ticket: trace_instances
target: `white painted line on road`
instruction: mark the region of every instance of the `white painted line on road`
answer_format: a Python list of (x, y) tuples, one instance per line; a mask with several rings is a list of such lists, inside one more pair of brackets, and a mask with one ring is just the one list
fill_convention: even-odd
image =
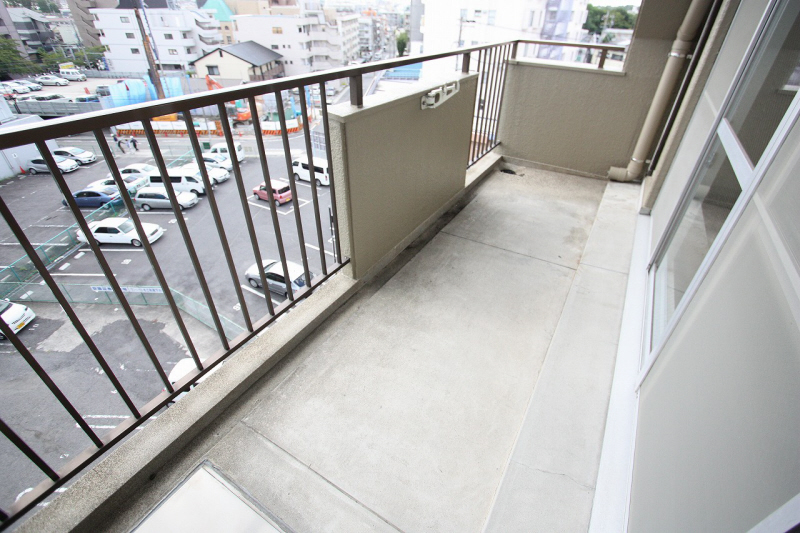
[(1, 279), (0, 278), (0, 282), (3, 282), (10, 277), (10, 273), (9, 275), (7, 275)]
[(85, 254), (85, 252), (80, 252), (74, 256), (73, 257), (74, 259), (78, 259), (84, 256)]
[(100, 273), (96, 274), (82, 273), (59, 273), (53, 272), (52, 271), (51, 276), (60, 276), (83, 277), (104, 277), (104, 274)]
[[(131, 249), (127, 248), (119, 249), (107, 248), (103, 248), (102, 251), (105, 252), (144, 252), (144, 250), (142, 249)], [(79, 251), (84, 252), (89, 252), (92, 250), (90, 249), (82, 249)]]
[(130, 259), (125, 259), (120, 263), (124, 265), (130, 264), (132, 260)]
[[(113, 429), (117, 427), (118, 426), (112, 425), (96, 425), (88, 424), (89, 427), (93, 429)], [(79, 429), (80, 427), (76, 422), (75, 426)]]
[(22, 299), (27, 299), (32, 293), (33, 295), (33, 291), (28, 291), (19, 298)]
[(58, 224), (50, 225), (42, 225), (34, 224), (29, 226), (25, 229), (32, 228), (65, 228), (70, 227), (67, 225), (56, 225)]
[[(265, 297), (265, 294), (256, 290), (249, 286), (248, 286), (241, 284), (243, 285), (240, 285), (241, 288), (250, 292), (258, 296)], [(273, 299), (271, 299), (274, 305), (280, 305), (280, 302), (278, 302)]]
[(308, 243), (305, 243), (305, 246), (312, 249), (316, 251), (319, 251), (319, 247), (312, 245)]
[(296, 185), (299, 185), (307, 188), (311, 188), (311, 186), (310, 184), (302, 183), (298, 181), (295, 181)]
[(127, 415), (83, 415), (82, 418), (87, 419), (94, 419), (98, 418), (107, 419), (126, 419), (131, 417)]
[(65, 270), (70, 267), (70, 262), (69, 264), (68, 262), (64, 264), (57, 270), (61, 271)]
[(270, 207), (267, 205), (262, 205), (257, 203), (251, 202), (253, 201), (248, 201), (248, 204), (253, 205), (253, 206), (268, 210), (270, 210)]

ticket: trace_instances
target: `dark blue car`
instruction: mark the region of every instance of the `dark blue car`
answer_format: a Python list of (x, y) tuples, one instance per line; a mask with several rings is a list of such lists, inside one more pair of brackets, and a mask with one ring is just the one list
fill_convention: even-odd
[[(96, 208), (105, 206), (109, 207), (112, 205), (122, 205), (123, 201), (118, 193), (109, 193), (96, 189), (85, 189), (73, 193), (73, 197), (79, 207), (85, 207)], [(62, 200), (62, 204), (66, 206), (67, 204), (66, 200)]]

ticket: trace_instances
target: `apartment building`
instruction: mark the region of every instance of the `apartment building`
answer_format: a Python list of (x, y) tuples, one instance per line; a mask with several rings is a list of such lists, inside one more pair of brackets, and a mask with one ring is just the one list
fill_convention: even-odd
[[(202, 10), (147, 9), (142, 22), (151, 39), (155, 60), (161, 70), (172, 70), (177, 71), (189, 69), (191, 62), (221, 45), (220, 23)], [(91, 13), (96, 17), (95, 26), (100, 33), (100, 42), (109, 48), (105, 55), (111, 70), (126, 72), (145, 72), (149, 69), (141, 36), (133, 9), (92, 9)]]
[(37, 57), (37, 53), (39, 49), (52, 50), (55, 40), (54, 33), (50, 27), (48, 19), (43, 15), (30, 9), (24, 8), (7, 8), (14, 26), (19, 36), (20, 41), (30, 59), (35, 61)]
[[(95, 47), (101, 45), (100, 32), (94, 25), (95, 20), (90, 10), (98, 8), (105, 9), (117, 8), (118, 0), (67, 0), (68, 9), (77, 29), (81, 42), (88, 47)], [(147, 2), (152, 8), (162, 7), (156, 2)]]
[(232, 18), (234, 22), (234, 38), (236, 42), (254, 41), (282, 55), (282, 63), (288, 76), (323, 70), (347, 64), (358, 57), (358, 16), (353, 14), (339, 14), (331, 10), (305, 11), (301, 14), (291, 15), (237, 15)]

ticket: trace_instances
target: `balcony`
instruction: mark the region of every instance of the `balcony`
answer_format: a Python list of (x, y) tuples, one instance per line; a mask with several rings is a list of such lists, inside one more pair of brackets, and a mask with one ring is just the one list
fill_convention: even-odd
[[(517, 58), (518, 41), (253, 83), (1, 132), (0, 149), (33, 143), (45, 159), (59, 194), (79, 226), (43, 243), (41, 223), (27, 221), (26, 203), (0, 201), (0, 213), (27, 256), (17, 267), (8, 261), (9, 293), (30, 304), (48, 289), (54, 302), (40, 304), (43, 330), (56, 330), (57, 317), (76, 330), (69, 341), (90, 346), (82, 354), (92, 387), (77, 389), (41, 351), (55, 342), (33, 344), (2, 322), (0, 327), (61, 411), (45, 430), (66, 419), (71, 439), (94, 443), (67, 458), (53, 440), (41, 440), (23, 416), (3, 413), (1, 428), (15, 454), (46, 480), (2, 507), (26, 532), (63, 529), (168, 530), (170, 517), (188, 526), (228, 527), (235, 516), (260, 527), (286, 531), (575, 531), (603, 531), (601, 502), (608, 502), (606, 447), (633, 437), (606, 420), (621, 378), (633, 325), (641, 320), (625, 297), (640, 277), (641, 184), (607, 181), (609, 167), (627, 163), (659, 81), (653, 62), (666, 57), (670, 41), (653, 36), (676, 33), (682, 17), (644, 8), (623, 74), (602, 69), (602, 64), (561, 64)], [(107, 162), (117, 188), (126, 189), (118, 168), (141, 156), (117, 152), (103, 129), (114, 125), (123, 135), (136, 134), (163, 182), (171, 209), (138, 211), (126, 194), (107, 210), (83, 211), (70, 194), (83, 169), (65, 179), (44, 140), (80, 141), (85, 131)], [(199, 169), (206, 199), (182, 214), (170, 171), (200, 157), (213, 141), (234, 154), (241, 143), (245, 158), (231, 158), (231, 179), (212, 186), (210, 169)], [(129, 216), (141, 236), (146, 221), (170, 220), (160, 242), (140, 242), (139, 254), (94, 241), (71, 249), (75, 228), (89, 234), (89, 223), (109, 218)], [(303, 88), (310, 85), (325, 99), (325, 82), (349, 81), (350, 100), (310, 110)], [(366, 96), (364, 76), (405, 69), (401, 88)], [(88, 259), (97, 259), (102, 277), (81, 295), (67, 276)], [(272, 94), (273, 109), (299, 108), (293, 120), (276, 111), (279, 131), (263, 131), (264, 94)], [(254, 122), (231, 127), (240, 114), (225, 103), (245, 100)], [(109, 322), (126, 323), (127, 342), (104, 339)], [(108, 412), (89, 411), (85, 403), (102, 388)], [(246, 267), (266, 257), (276, 262), (244, 281)], [(180, 112), (184, 121), (167, 127), (152, 118)], [(177, 360), (190, 360), (185, 375), (167, 377)], [(267, 275), (279, 274), (284, 283), (271, 295)], [(135, 376), (126, 350), (141, 352)], [(111, 305), (97, 312), (101, 295)], [(615, 48), (595, 45), (603, 56)], [(142, 303), (152, 296), (161, 307)]]

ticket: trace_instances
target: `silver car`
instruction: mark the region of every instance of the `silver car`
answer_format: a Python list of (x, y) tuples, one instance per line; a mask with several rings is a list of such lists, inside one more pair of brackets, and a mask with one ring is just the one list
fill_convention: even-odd
[[(272, 260), (264, 260), (262, 264), (267, 282), (270, 291), (288, 298), (288, 294), (282, 265), (280, 261)], [(291, 261), (287, 261), (287, 268), (291, 282), (291, 287), (293, 293), (306, 286), (303, 267)], [(254, 264), (245, 271), (245, 277), (250, 285), (255, 288), (261, 287), (261, 280), (257, 265)]]
[(34, 79), (35, 82), (42, 85), (49, 85), (64, 86), (69, 85), (70, 81), (56, 76), (50, 75), (44, 75), (38, 77)]
[[(171, 209), (172, 207), (165, 188), (159, 187), (144, 187), (138, 191), (134, 199), (134, 205), (142, 210), (147, 211), (153, 208), (160, 208)], [(176, 198), (181, 210), (187, 209), (197, 204), (199, 200), (196, 194), (189, 192), (178, 192)]]
[[(56, 155), (54, 155), (55, 162), (62, 173), (68, 173), (77, 170), (79, 167), (78, 163), (73, 160)], [(27, 173), (33, 175), (40, 173), (50, 173), (50, 170), (43, 158), (36, 158), (29, 161)]]
[(83, 149), (75, 147), (62, 147), (53, 151), (53, 154), (74, 160), (81, 165), (89, 164), (97, 160), (96, 156), (93, 152)]

